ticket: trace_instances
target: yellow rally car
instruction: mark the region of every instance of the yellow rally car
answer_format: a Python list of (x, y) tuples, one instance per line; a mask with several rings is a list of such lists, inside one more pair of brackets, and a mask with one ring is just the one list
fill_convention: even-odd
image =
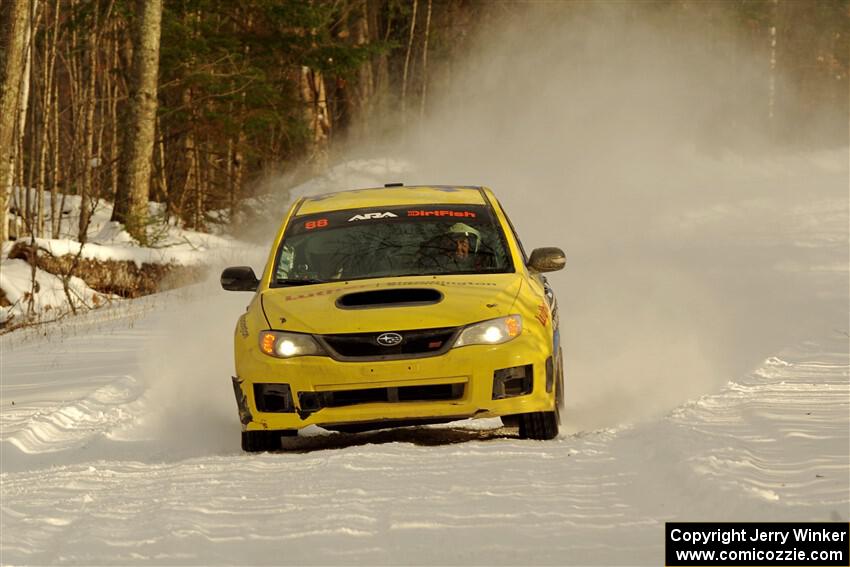
[(344, 432), (499, 416), (523, 438), (550, 439), (557, 435), (563, 395), (563, 371), (556, 300), (542, 273), (563, 268), (566, 259), (559, 248), (539, 248), (527, 256), (511, 224), (491, 190), (482, 187), (440, 186), (405, 187), (393, 183), (383, 188), (364, 189), (303, 198), (294, 203), (279, 230), (260, 280), (250, 267), (228, 267), (220, 277), (224, 290), (256, 292), (236, 327), (234, 388), (242, 426), (242, 449), (250, 452), (281, 448), (281, 438), (312, 424)]

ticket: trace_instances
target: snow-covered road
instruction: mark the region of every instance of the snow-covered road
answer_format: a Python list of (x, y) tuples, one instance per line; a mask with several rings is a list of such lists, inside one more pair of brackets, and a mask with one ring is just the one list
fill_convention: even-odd
[[(17, 332), (3, 337), (2, 426), (2, 564), (248, 563), (485, 564), (660, 564), (665, 520), (848, 520), (850, 401), (847, 337), (838, 332), (780, 350), (757, 368), (720, 389), (678, 407), (659, 419), (595, 431), (567, 432), (553, 442), (521, 441), (497, 420), (354, 435), (314, 435), (295, 439), (287, 452), (244, 456), (238, 448), (238, 425), (225, 374), (207, 371), (229, 356), (227, 331), (220, 340), (190, 345), (192, 326), (204, 327), (207, 304), (195, 288), (89, 314), (58, 327)], [(227, 297), (226, 307), (237, 314), (245, 296)], [(181, 351), (188, 361), (169, 368)]]
[[(835, 152), (823, 168), (813, 161), (806, 179), (821, 189), (812, 199), (804, 190), (760, 197), (711, 195), (716, 205), (683, 207), (641, 218), (640, 240), (614, 241), (580, 239), (577, 227), (555, 237), (533, 223), (532, 210), (517, 206), (520, 233), (526, 226), (538, 246), (574, 238), (567, 271), (552, 280), (560, 297), (567, 370), (567, 405), (561, 437), (551, 442), (522, 441), (497, 419), (345, 436), (311, 429), (275, 454), (242, 455), (231, 385), (231, 330), (249, 295), (224, 293), (213, 282), (111, 306), (53, 324), (21, 329), (0, 338), (0, 564), (662, 564), (665, 520), (850, 520), (850, 349), (848, 345), (848, 204), (841, 185), (847, 180), (845, 153)], [(764, 185), (776, 183), (776, 171), (743, 170)]]

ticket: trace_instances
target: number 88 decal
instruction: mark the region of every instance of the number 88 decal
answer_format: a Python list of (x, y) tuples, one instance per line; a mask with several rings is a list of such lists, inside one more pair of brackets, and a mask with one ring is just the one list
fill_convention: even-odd
[(318, 228), (323, 228), (328, 226), (328, 220), (324, 218), (313, 221), (307, 221), (305, 224), (305, 230), (312, 230)]

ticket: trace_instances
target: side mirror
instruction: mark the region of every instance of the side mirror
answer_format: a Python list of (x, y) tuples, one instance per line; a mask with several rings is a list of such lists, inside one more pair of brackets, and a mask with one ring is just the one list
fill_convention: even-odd
[(548, 272), (560, 270), (564, 268), (566, 260), (564, 252), (560, 248), (554, 247), (544, 247), (533, 250), (527, 265), (533, 270), (539, 272)]
[(251, 267), (247, 266), (239, 266), (235, 267), (228, 267), (221, 273), (220, 282), (223, 289), (229, 291), (255, 291), (259, 285), (259, 281)]

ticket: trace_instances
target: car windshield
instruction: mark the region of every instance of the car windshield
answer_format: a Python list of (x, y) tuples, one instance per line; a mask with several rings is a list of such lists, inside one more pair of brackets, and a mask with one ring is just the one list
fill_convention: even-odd
[(274, 285), (301, 285), (329, 281), (416, 275), (434, 275), (512, 272), (513, 266), (502, 230), (487, 206), (432, 205), (357, 209), (299, 216), (291, 220), (278, 251)]

